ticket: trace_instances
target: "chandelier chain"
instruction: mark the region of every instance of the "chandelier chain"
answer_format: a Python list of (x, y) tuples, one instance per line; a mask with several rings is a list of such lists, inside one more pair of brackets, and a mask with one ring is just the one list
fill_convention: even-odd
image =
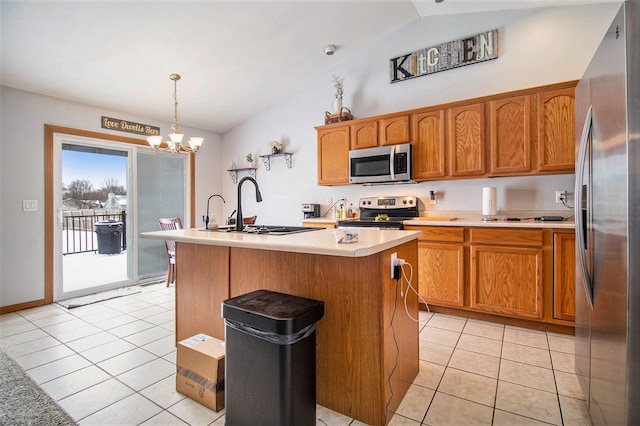
[(181, 77), (177, 74), (173, 74), (172, 73), (171, 78), (174, 82), (174, 91), (173, 95), (174, 99), (174, 123), (172, 127), (174, 133), (179, 133), (178, 114), (178, 110), (177, 87), (177, 82), (180, 78)]

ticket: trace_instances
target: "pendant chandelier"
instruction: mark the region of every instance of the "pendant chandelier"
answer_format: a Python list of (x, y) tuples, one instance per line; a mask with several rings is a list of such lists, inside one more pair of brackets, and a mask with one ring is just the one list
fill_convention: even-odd
[(169, 134), (170, 141), (165, 142), (168, 148), (160, 148), (160, 145), (163, 143), (161, 135), (147, 137), (147, 141), (154, 151), (161, 150), (168, 150), (175, 154), (181, 151), (196, 153), (205, 139), (201, 137), (191, 137), (188, 142), (188, 146), (182, 143), (184, 135), (180, 133), (180, 129), (178, 123), (178, 111), (177, 88), (177, 81), (181, 79), (180, 74), (172, 74), (168, 77), (174, 82), (174, 92), (173, 96), (174, 100), (174, 122), (172, 126), (173, 133)]

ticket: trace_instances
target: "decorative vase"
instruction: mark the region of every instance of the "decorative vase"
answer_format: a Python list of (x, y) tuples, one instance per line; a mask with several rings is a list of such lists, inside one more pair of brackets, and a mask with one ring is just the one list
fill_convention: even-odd
[(333, 112), (336, 114), (338, 114), (341, 112), (342, 108), (342, 98), (335, 98), (333, 102), (332, 103)]

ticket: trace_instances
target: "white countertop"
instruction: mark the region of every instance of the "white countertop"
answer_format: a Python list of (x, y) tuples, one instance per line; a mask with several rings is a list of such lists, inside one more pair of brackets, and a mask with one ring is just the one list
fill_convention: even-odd
[[(426, 226), (479, 227), (508, 228), (543, 228), (566, 229), (575, 229), (575, 224), (572, 212), (558, 211), (514, 211), (500, 212), (496, 216), (497, 220), (493, 221), (482, 221), (482, 216), (480, 212), (468, 211), (442, 211), (440, 212), (430, 212), (417, 218), (404, 221), (403, 225)], [(546, 216), (562, 216), (568, 219), (563, 221), (542, 221), (531, 219), (516, 221), (506, 221), (505, 217), (513, 217), (524, 218)], [(316, 221), (324, 223), (337, 223), (337, 220), (326, 218), (318, 218), (314, 219), (305, 219), (305, 221)]]
[(170, 240), (186, 243), (201, 244), (268, 250), (350, 257), (363, 257), (371, 255), (416, 239), (422, 234), (417, 231), (379, 230), (358, 230), (358, 241), (354, 243), (336, 243), (334, 234), (334, 230), (318, 228), (312, 231), (283, 235), (255, 234), (213, 231), (192, 228), (180, 230), (147, 232), (139, 234), (143, 238)]
[(484, 221), (480, 218), (457, 218), (454, 220), (444, 220), (435, 218), (431, 219), (428, 217), (421, 217), (412, 220), (404, 221), (404, 225), (445, 226), (472, 227), (510, 228), (546, 228), (575, 229), (575, 224), (573, 220), (557, 221), (540, 221), (532, 220), (510, 221), (505, 221), (503, 217), (499, 217), (494, 221)]

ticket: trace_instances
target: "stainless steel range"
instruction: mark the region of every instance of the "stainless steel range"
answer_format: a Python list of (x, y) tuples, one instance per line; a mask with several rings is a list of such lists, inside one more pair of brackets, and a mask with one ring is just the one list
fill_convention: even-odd
[(418, 198), (413, 196), (399, 196), (395, 197), (373, 197), (361, 198), (359, 202), (360, 215), (360, 219), (339, 220), (337, 224), (339, 229), (361, 228), (376, 229), (392, 229), (399, 230), (403, 229), (403, 221), (415, 218), (419, 216), (418, 203)]

